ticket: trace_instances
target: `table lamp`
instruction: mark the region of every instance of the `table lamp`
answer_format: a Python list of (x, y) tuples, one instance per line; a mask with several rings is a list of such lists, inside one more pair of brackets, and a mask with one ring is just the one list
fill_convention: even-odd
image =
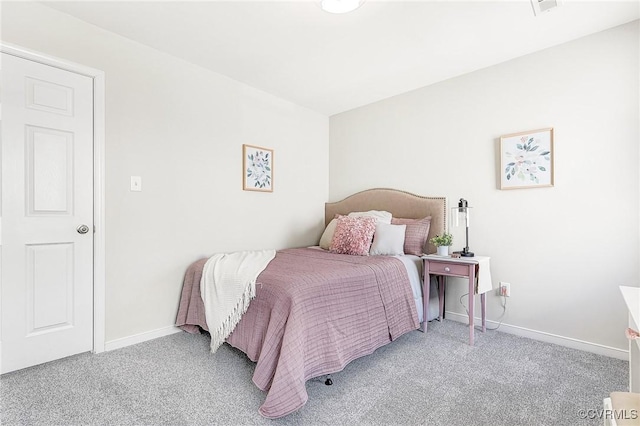
[(456, 227), (460, 226), (460, 217), (462, 216), (464, 221), (464, 225), (466, 229), (466, 244), (462, 251), (454, 252), (454, 254), (458, 254), (463, 257), (474, 257), (474, 253), (469, 251), (469, 227), (470, 211), (471, 207), (468, 206), (468, 201), (462, 198), (459, 200), (458, 207), (452, 208), (451, 225)]

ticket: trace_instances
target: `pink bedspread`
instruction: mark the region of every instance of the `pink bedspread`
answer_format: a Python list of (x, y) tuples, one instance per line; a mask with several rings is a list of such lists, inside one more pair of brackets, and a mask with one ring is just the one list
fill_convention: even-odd
[[(304, 383), (308, 379), (342, 370), (350, 361), (368, 354), (405, 333), (418, 328), (418, 317), (406, 270), (401, 261), (392, 257), (378, 256), (365, 257), (333, 254), (317, 249), (304, 248), (281, 250), (257, 279), (256, 297), (227, 342), (245, 353), (256, 365), (253, 381), (262, 390), (269, 392), (259, 411), (264, 417), (277, 418), (292, 413), (304, 405), (308, 398)], [(198, 332), (198, 325), (207, 330), (199, 286), (202, 270), (206, 258), (192, 264), (186, 272), (176, 324), (189, 332)]]

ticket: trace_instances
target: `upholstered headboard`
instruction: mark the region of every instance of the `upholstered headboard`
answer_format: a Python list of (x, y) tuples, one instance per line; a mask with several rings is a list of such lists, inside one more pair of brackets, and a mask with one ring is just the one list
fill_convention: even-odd
[[(446, 199), (442, 197), (429, 197), (419, 196), (408, 192), (391, 189), (371, 189), (356, 193), (340, 201), (325, 204), (325, 227), (338, 213), (343, 215), (357, 211), (380, 210), (391, 212), (394, 217), (418, 219), (428, 216), (432, 216), (428, 240), (437, 234), (441, 234), (445, 231), (446, 217)], [(435, 253), (436, 249), (430, 242), (428, 248), (428, 253)]]

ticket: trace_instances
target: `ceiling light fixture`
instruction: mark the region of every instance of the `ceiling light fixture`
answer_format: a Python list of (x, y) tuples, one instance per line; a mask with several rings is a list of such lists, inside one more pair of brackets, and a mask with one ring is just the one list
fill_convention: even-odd
[(531, 0), (535, 16), (538, 16), (542, 14), (558, 7), (562, 5), (562, 0)]
[(365, 0), (321, 0), (320, 4), (322, 9), (327, 12), (332, 13), (339, 14), (351, 12), (359, 7), (363, 4)]

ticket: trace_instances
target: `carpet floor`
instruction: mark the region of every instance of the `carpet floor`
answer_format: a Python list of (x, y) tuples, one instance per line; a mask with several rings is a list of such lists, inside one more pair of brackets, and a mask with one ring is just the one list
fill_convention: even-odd
[(354, 361), (342, 371), (333, 375), (333, 386), (326, 386), (321, 378), (307, 381), (308, 403), (297, 412), (278, 420), (263, 419), (257, 411), (266, 395), (251, 382), (254, 365), (239, 351), (224, 344), (214, 355), (209, 353), (209, 337), (202, 335), (176, 334), (106, 353), (79, 355), (0, 376), (0, 424), (5, 425), (295, 425), (303, 424), (366, 425), (602, 425), (596, 410), (601, 409), (603, 398), (613, 391), (626, 391), (628, 384), (628, 362), (550, 344), (495, 331), (477, 334), (474, 348), (467, 345), (468, 327), (452, 321), (430, 323), (429, 333), (411, 332), (368, 356)]

